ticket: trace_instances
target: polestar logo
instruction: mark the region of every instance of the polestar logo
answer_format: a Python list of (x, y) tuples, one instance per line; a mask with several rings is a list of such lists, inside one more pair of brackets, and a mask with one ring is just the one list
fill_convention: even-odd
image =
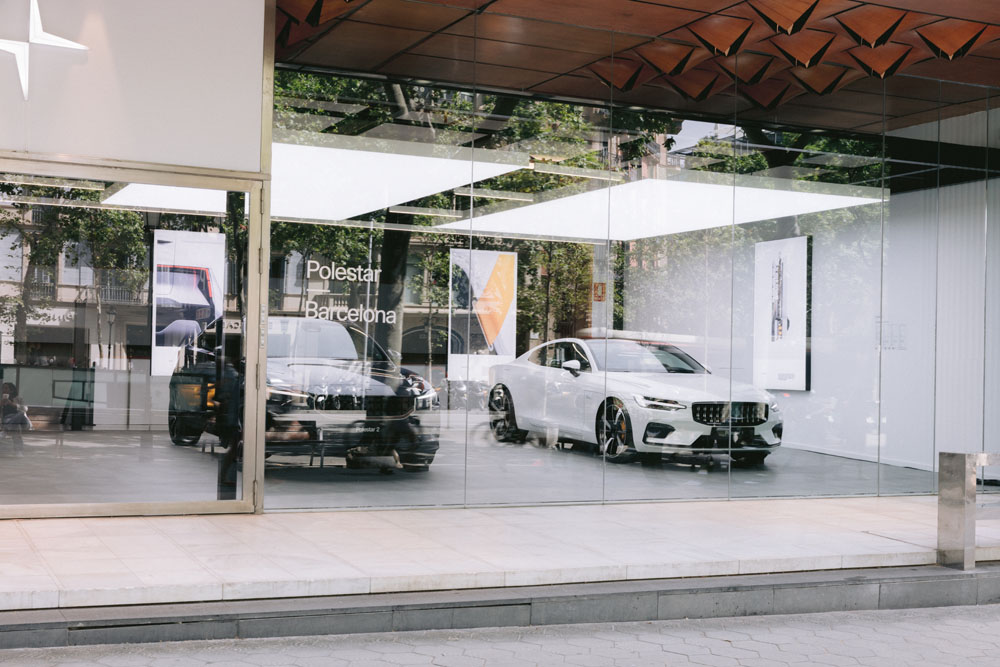
[(0, 51), (8, 52), (14, 55), (24, 99), (28, 100), (29, 88), (29, 61), (30, 45), (34, 44), (79, 50), (89, 50), (86, 46), (51, 34), (44, 31), (37, 0), (30, 0), (30, 13), (28, 31), (28, 41), (20, 41), (0, 39)]

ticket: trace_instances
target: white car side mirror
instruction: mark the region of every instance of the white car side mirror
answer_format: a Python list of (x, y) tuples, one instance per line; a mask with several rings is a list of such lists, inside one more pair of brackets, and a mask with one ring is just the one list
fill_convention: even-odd
[(575, 376), (579, 375), (581, 370), (581, 366), (580, 361), (575, 359), (563, 362), (562, 367), (563, 370), (567, 370)]

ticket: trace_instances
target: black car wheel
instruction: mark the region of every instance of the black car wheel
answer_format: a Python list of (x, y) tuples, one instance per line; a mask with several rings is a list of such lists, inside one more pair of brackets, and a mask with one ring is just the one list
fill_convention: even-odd
[(630, 419), (622, 402), (617, 399), (609, 399), (604, 404), (597, 420), (596, 433), (599, 450), (608, 462), (615, 463), (628, 463), (635, 460), (637, 453), (634, 449)]
[(518, 429), (516, 419), (513, 402), (509, 392), (505, 386), (497, 384), (490, 392), (488, 404), (489, 408), (489, 422), (491, 433), (498, 442), (513, 442), (524, 443), (526, 433)]
[(199, 440), (201, 436), (201, 431), (189, 427), (184, 421), (175, 415), (168, 416), (168, 429), (171, 440), (175, 445), (183, 446), (196, 444)]
[(731, 456), (733, 463), (736, 467), (749, 467), (763, 464), (764, 461), (771, 452), (751, 452), (738, 454), (734, 453)]

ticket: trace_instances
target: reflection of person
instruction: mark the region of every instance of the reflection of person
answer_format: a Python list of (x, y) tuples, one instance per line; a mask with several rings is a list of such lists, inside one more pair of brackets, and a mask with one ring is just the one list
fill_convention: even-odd
[(3, 432), (12, 439), (15, 455), (19, 456), (23, 455), (23, 441), (21, 435), (22, 431), (31, 429), (32, 425), (27, 415), (27, 406), (19, 395), (16, 385), (10, 382), (5, 382), (2, 386), (2, 396), (0, 396), (0, 423), (2, 423)]

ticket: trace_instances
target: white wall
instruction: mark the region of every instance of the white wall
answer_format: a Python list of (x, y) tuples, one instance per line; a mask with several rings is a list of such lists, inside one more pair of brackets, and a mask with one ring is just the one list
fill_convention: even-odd
[[(89, 47), (86, 51), (39, 45), (29, 47), (29, 99), (24, 99), (13, 54), (0, 51), (0, 150), (21, 151), (260, 172), (261, 106), (265, 0), (38, 0), (44, 31)], [(0, 39), (26, 41), (28, 36), (28, 0), (0, 2)]]
[(700, 342), (683, 346), (718, 372), (740, 382), (752, 382), (753, 249), (756, 242), (804, 234), (812, 236), (811, 390), (779, 393), (785, 416), (785, 446), (923, 469), (934, 469), (937, 450), (976, 451), (983, 449), (984, 415), (988, 449), (1000, 450), (1000, 415), (994, 408), (1000, 400), (1000, 354), (993, 343), (1000, 332), (1000, 229), (992, 229), (986, 245), (986, 211), (1000, 225), (1000, 181), (979, 181), (891, 196), (887, 203), (739, 227), (734, 236), (694, 232), (660, 241), (661, 269), (626, 269), (625, 328), (695, 336)]

